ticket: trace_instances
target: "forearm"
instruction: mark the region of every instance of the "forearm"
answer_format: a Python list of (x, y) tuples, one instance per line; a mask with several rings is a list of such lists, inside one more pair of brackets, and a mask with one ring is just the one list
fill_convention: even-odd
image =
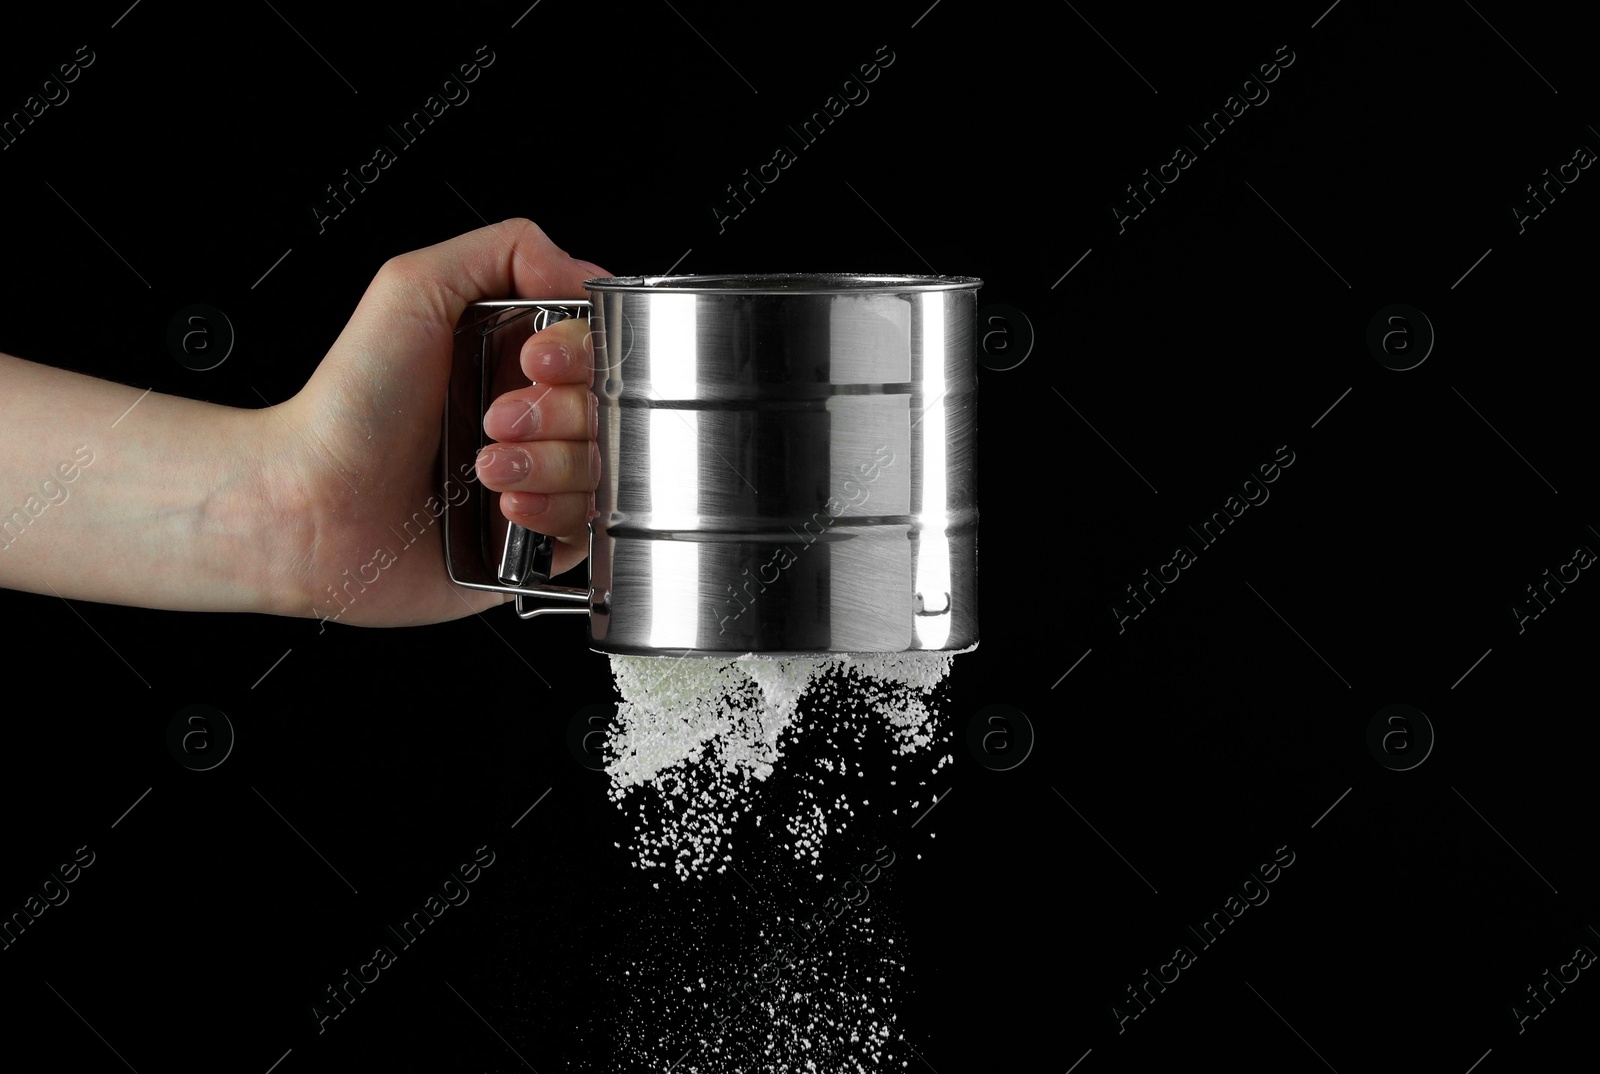
[(69, 598), (176, 610), (277, 611), (272, 574), (281, 566), (276, 548), (289, 547), (265, 520), (272, 517), (259, 434), (270, 415), (156, 394), (0, 354), (0, 586)]

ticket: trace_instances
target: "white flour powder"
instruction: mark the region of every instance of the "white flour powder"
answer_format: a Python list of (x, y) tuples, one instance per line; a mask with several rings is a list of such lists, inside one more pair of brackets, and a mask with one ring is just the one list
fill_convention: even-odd
[[(673, 888), (667, 908), (630, 918), (630, 947), (601, 968), (623, 997), (613, 1045), (630, 1068), (720, 1074), (760, 1069), (778, 1074), (907, 1069), (907, 1047), (896, 1026), (895, 997), (906, 976), (902, 939), (885, 915), (887, 880), (864, 892), (862, 862), (895, 860), (883, 841), (909, 840), (912, 819), (925, 814), (922, 791), (953, 758), (939, 748), (948, 737), (936, 710), (936, 690), (949, 672), (954, 652), (915, 652), (895, 654), (839, 654), (797, 658), (610, 657), (620, 700), (606, 746), (611, 799), (633, 814), (632, 864), (645, 869), (670, 866), (681, 879), (727, 872), (727, 883)], [(736, 860), (731, 843), (740, 823), (761, 842)], [(784, 951), (782, 973), (759, 968)], [(819, 910), (832, 918), (816, 933)], [(841, 845), (822, 855), (826, 837)], [(863, 899), (842, 909), (837, 898)]]
[[(816, 699), (823, 720), (840, 707), (863, 707), (887, 729), (899, 754), (910, 754), (929, 745), (934, 735), (933, 691), (948, 673), (953, 653), (940, 651), (885, 654), (834, 654), (784, 659), (749, 654), (733, 659), (690, 656), (679, 658), (610, 656), (620, 700), (606, 748), (611, 797), (621, 809), (631, 796), (641, 798), (637, 832), (638, 867), (670, 866), (684, 879), (730, 863), (730, 832), (754, 802), (752, 783), (769, 778), (782, 755), (782, 737), (799, 719), (802, 699)], [(841, 795), (828, 800), (811, 794), (805, 810), (782, 821), (795, 857), (817, 859), (831, 816), (849, 813), (849, 802)], [(849, 769), (846, 758), (819, 758), (815, 763), (829, 771)]]
[(896, 1022), (895, 995), (908, 984), (896, 930), (869, 906), (846, 916), (830, 928), (824, 940), (794, 956), (770, 986), (755, 965), (786, 939), (781, 918), (758, 932), (750, 949), (729, 952), (709, 934), (730, 929), (697, 929), (691, 920), (673, 925), (668, 935), (643, 939), (642, 947), (612, 958), (607, 967), (624, 998), (613, 1043), (613, 1069), (671, 1071), (675, 1074), (827, 1074), (910, 1069), (910, 1056)]

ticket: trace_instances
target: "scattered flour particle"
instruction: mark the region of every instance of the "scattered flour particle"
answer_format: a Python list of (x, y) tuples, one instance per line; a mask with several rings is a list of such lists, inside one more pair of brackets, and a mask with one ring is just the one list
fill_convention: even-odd
[[(716, 860), (729, 860), (724, 845), (759, 783), (769, 778), (782, 758), (782, 738), (801, 723), (804, 700), (824, 709), (859, 708), (884, 728), (897, 755), (914, 754), (932, 743), (938, 723), (933, 694), (950, 670), (953, 652), (916, 651), (886, 654), (845, 653), (783, 658), (747, 654), (738, 658), (610, 656), (613, 677), (621, 699), (607, 745), (608, 796), (621, 808), (637, 800), (639, 815), (636, 867), (671, 867), (682, 878), (704, 875)], [(811, 793), (812, 805), (783, 820), (790, 850), (798, 860), (816, 860), (830, 828), (844, 827), (855, 810), (844, 796), (826, 801)], [(846, 771), (843, 761), (821, 757), (811, 763), (821, 772)]]

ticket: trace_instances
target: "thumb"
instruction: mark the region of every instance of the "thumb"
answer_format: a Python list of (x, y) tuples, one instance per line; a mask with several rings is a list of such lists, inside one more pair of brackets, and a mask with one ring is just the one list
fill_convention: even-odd
[(475, 301), (515, 298), (585, 299), (584, 280), (608, 275), (595, 264), (573, 260), (530, 220), (518, 218), (492, 224), (432, 246), (394, 256), (380, 268), (341, 334), (307, 384), (311, 396), (346, 394), (336, 389), (326, 394), (318, 390), (324, 383), (373, 397), (387, 390), (420, 405), (422, 412), (434, 411), (442, 400), (455, 327), (467, 305)]
[(529, 219), (515, 218), (481, 228), (438, 244), (394, 257), (381, 268), (352, 319), (359, 319), (369, 304), (431, 334), (452, 332), (466, 306), (474, 301), (514, 298), (580, 299), (586, 297), (583, 281), (606, 273), (595, 265), (572, 259)]

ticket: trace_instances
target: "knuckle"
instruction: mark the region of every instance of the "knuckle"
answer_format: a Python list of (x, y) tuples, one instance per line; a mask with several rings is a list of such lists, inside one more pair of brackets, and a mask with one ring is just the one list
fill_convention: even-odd
[(578, 389), (562, 393), (560, 408), (564, 425), (572, 430), (575, 437), (588, 438), (590, 427), (589, 405), (587, 397), (590, 393)]
[(509, 218), (503, 221), (503, 226), (512, 232), (514, 242), (525, 236), (533, 240), (554, 245), (539, 225), (527, 217), (518, 216)]
[(529, 471), (523, 482), (523, 487), (529, 491), (546, 491), (551, 479), (551, 466), (549, 454), (544, 445), (530, 445), (526, 450), (530, 463)]
[(395, 284), (411, 284), (417, 281), (421, 270), (414, 252), (407, 252), (389, 258), (379, 269), (378, 278)]
[(533, 461), (529, 477), (530, 486), (540, 491), (547, 492), (561, 491), (572, 479), (574, 469), (572, 454), (564, 441), (548, 441), (529, 451)]

